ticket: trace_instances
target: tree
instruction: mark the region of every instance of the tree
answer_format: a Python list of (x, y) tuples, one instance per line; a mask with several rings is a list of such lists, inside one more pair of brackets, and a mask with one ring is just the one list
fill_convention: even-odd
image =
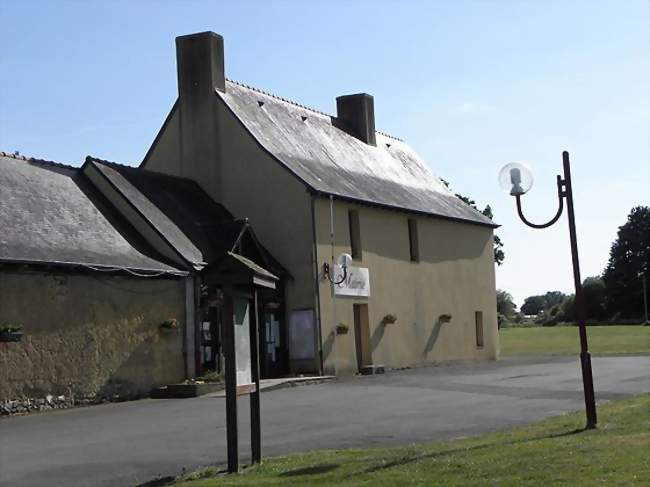
[(521, 308), (522, 313), (526, 315), (537, 315), (545, 309), (545, 300), (543, 295), (538, 295), (532, 296), (526, 298)]
[[(480, 212), (491, 220), (493, 219), (493, 213), (489, 205), (486, 206), (483, 211), (480, 211), (476, 205), (476, 202), (472, 199), (457, 193), (456, 192), (455, 196), (476, 210)], [(503, 250), (503, 244), (499, 236), (494, 235), (494, 259), (497, 265), (501, 265), (505, 258), (505, 254)], [(449, 182), (441, 178), (441, 182), (450, 190), (450, 186)]]
[(603, 279), (605, 286), (607, 313), (611, 316), (616, 314), (628, 318), (636, 318), (643, 315), (643, 303), (641, 275), (645, 274), (648, 278), (650, 255), (650, 207), (644, 206), (639, 206), (632, 209), (627, 218), (627, 222), (619, 228), (616, 239), (611, 247), (609, 261), (603, 273)]
[(511, 294), (505, 291), (501, 290), (497, 290), (497, 312), (502, 315), (508, 319), (513, 318), (517, 311), (516, 310), (517, 307), (515, 303)]
[(559, 291), (549, 291), (543, 295), (544, 301), (544, 309), (548, 310), (555, 306), (563, 303), (567, 297), (567, 295)]
[(583, 282), (583, 298), (585, 319), (594, 320), (600, 320), (605, 318), (605, 299), (606, 289), (604, 281), (598, 276), (586, 278)]

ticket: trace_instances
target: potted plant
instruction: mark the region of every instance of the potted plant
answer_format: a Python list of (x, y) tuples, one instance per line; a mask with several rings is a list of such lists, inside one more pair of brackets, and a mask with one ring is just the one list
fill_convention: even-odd
[(396, 323), (397, 319), (397, 316), (393, 314), (388, 314), (384, 316), (381, 322), (383, 325), (392, 324)]
[(173, 318), (172, 318), (162, 322), (159, 326), (160, 330), (164, 332), (172, 332), (176, 331), (180, 329), (180, 326), (177, 319)]
[(452, 317), (450, 314), (441, 314), (438, 319), (438, 322), (441, 324), (448, 323), (451, 321)]
[(22, 330), (22, 326), (18, 325), (8, 325), (4, 324), (0, 326), (0, 342), (17, 342), (22, 340), (23, 334)]
[(347, 334), (349, 330), (349, 326), (344, 323), (340, 322), (336, 327), (336, 334), (339, 335), (343, 335)]

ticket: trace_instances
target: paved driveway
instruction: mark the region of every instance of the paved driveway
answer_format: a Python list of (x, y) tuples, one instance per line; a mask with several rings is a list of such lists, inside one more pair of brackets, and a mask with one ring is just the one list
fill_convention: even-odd
[[(383, 376), (356, 378), (346, 381), (272, 391), (262, 395), (263, 453), (269, 455), (319, 448), (390, 445), (470, 435), (530, 422), (545, 417), (583, 408), (578, 360), (567, 357), (508, 359), (497, 362), (468, 365), (451, 365), (393, 372)], [(225, 462), (225, 404), (223, 398), (204, 397), (192, 399), (166, 400), (145, 400), (0, 420), (0, 486), (108, 486), (135, 485), (156, 477), (181, 474), (183, 468), (192, 469), (216, 462)], [(624, 398), (642, 392), (650, 392), (650, 355), (631, 357), (597, 357), (592, 360), (598, 401)], [(240, 402), (241, 454), (248, 454), (248, 402), (243, 398)]]

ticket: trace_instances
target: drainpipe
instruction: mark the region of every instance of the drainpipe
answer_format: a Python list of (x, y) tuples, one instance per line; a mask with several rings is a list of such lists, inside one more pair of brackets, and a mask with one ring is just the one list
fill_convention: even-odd
[(196, 373), (196, 324), (197, 320), (196, 305), (196, 284), (197, 279), (193, 274), (185, 278), (185, 335), (183, 341), (184, 347), (185, 374), (187, 379), (195, 378)]
[[(330, 200), (330, 230), (331, 254), (330, 274), (335, 275), (334, 269), (335, 261), (335, 246), (334, 223), (334, 210), (333, 195), (330, 194), (329, 198)], [(337, 375), (337, 366), (338, 348), (336, 344), (336, 328), (337, 324), (336, 315), (336, 302), (335, 287), (333, 282), (331, 282), (331, 288), (332, 306), (334, 342), (333, 345), (335, 353), (334, 370), (335, 375)]]
[(320, 273), (318, 256), (316, 223), (315, 212), (315, 195), (311, 194), (311, 211), (312, 223), (314, 264), (315, 300), (316, 304), (315, 311), (315, 317), (318, 329), (318, 334), (319, 374), (321, 377), (324, 373), (323, 360), (323, 342), (321, 321), (320, 312), (320, 294), (319, 287)]

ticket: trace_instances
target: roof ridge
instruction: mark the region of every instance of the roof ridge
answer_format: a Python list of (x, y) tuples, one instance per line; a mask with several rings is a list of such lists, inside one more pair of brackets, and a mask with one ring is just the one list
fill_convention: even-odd
[(125, 164), (107, 160), (88, 155), (86, 158), (87, 162), (89, 160), (97, 162), (111, 166), (116, 166), (130, 170), (140, 173), (146, 173), (171, 179), (183, 181), (188, 182), (194, 184), (200, 188), (200, 185), (194, 180), (190, 178), (176, 175), (169, 174), (144, 168), (137, 166), (132, 166)]
[(69, 169), (79, 169), (79, 167), (50, 160), (43, 159), (27, 156), (21, 154), (5, 152), (6, 151), (0, 151), (0, 157), (5, 157), (23, 161), (28, 162), (32, 162), (44, 164), (51, 165), (58, 167)]
[(231, 79), (226, 77), (226, 80), (234, 84), (251, 90), (279, 100), (312, 112), (321, 115), (329, 117), (333, 117), (332, 115), (316, 109), (307, 106), (299, 103), (274, 94), (265, 90)]
[(92, 161), (103, 163), (105, 164), (119, 166), (127, 168), (138, 168), (134, 166), (130, 166), (126, 164), (116, 162), (103, 159), (91, 155), (87, 155), (85, 159), (87, 161), (91, 160)]
[[(270, 92), (226, 77), (225, 79), (231, 83), (262, 94), (295, 106), (308, 111), (328, 117), (335, 118), (335, 116), (327, 113), (302, 104), (297, 102), (274, 94)], [(381, 131), (375, 129), (375, 132), (392, 139), (396, 140), (400, 142), (404, 142), (404, 140)]]

